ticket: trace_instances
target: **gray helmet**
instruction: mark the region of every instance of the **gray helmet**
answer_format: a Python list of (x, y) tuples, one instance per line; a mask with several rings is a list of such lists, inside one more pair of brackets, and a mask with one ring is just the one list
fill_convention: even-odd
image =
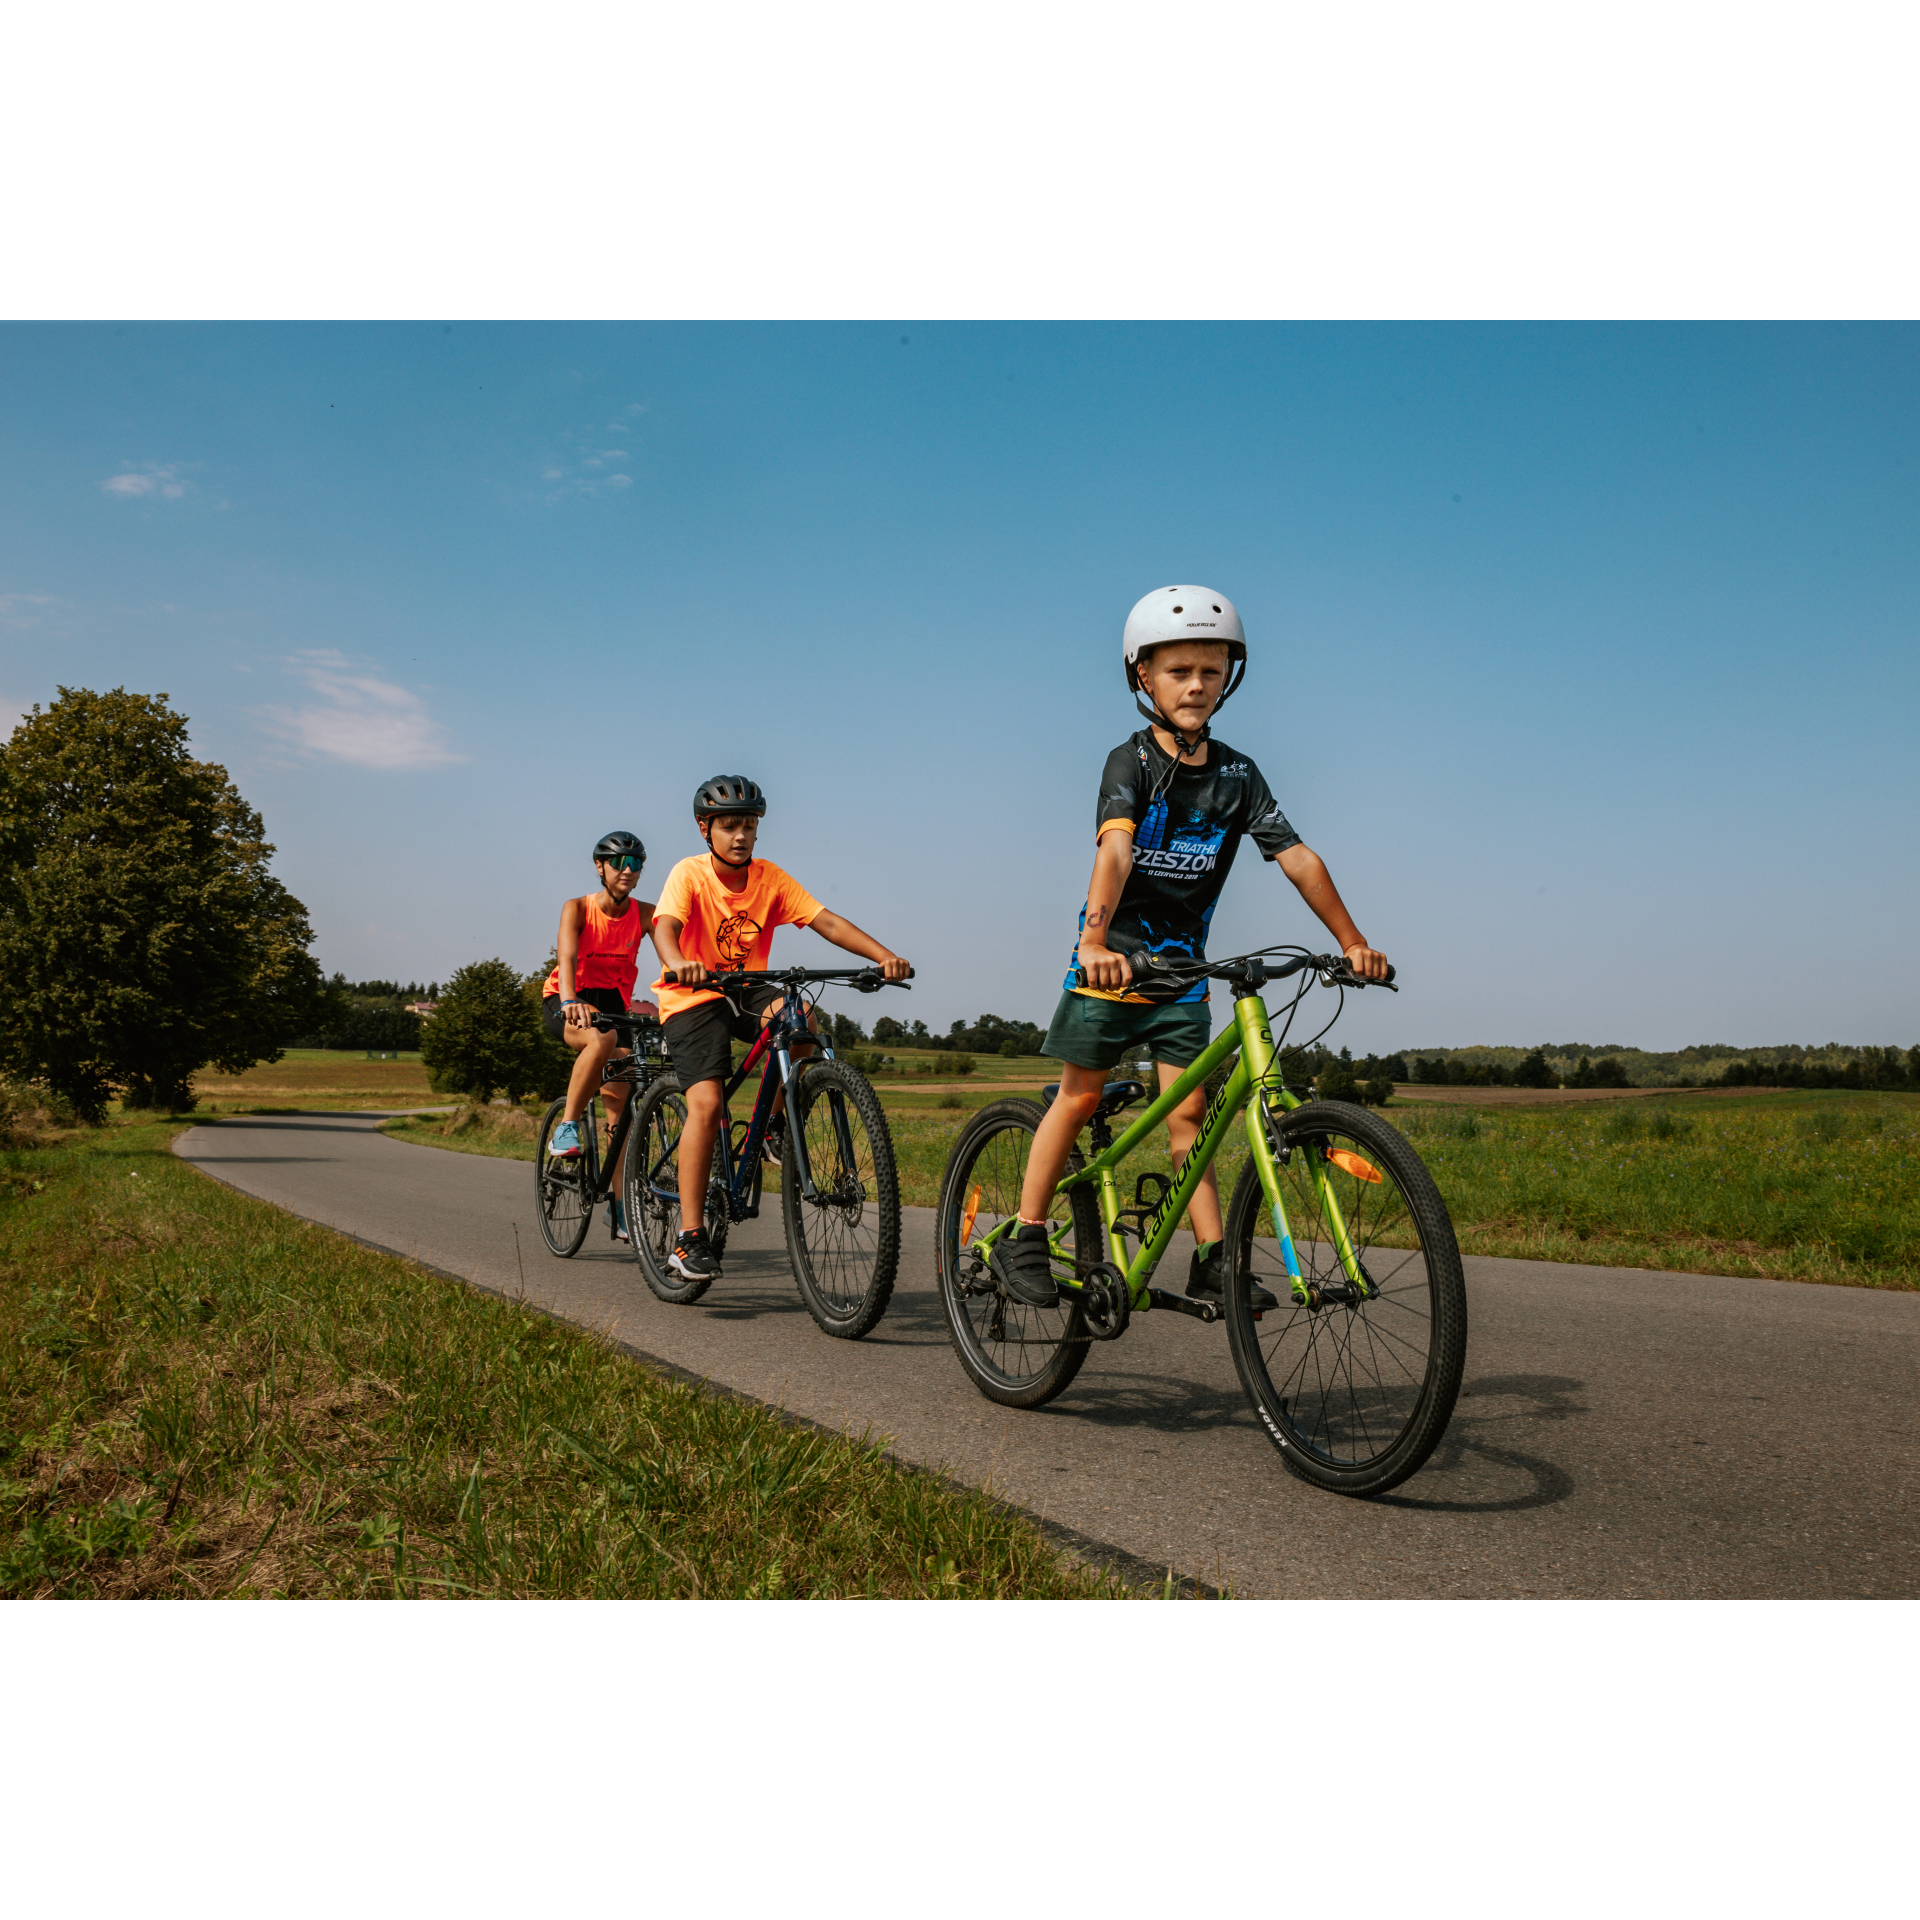
[(602, 837), (593, 850), (594, 863), (626, 856), (634, 857), (637, 863), (636, 871), (644, 867), (647, 852), (637, 835), (623, 831), (613, 831)]
[(709, 778), (697, 788), (693, 804), (696, 822), (703, 824), (713, 817), (724, 815), (749, 815), (763, 818), (767, 810), (766, 798), (757, 783), (743, 775), (723, 775)]

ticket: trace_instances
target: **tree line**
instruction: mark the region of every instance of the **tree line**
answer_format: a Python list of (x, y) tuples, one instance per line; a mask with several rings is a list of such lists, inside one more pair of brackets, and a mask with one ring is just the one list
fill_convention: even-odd
[[(0, 748), (0, 1071), (61, 1096), (80, 1118), (97, 1121), (116, 1092), (129, 1107), (186, 1108), (200, 1067), (238, 1074), (293, 1044), (421, 1052), (442, 1091), (555, 1093), (565, 1084), (572, 1056), (543, 1030), (538, 992), (552, 963), (524, 976), (504, 959), (475, 962), (445, 984), (322, 977), (306, 908), (268, 871), (274, 847), (224, 768), (190, 753), (186, 720), (161, 696), (62, 688), (50, 708), (35, 707)], [(1747, 1085), (1868, 1090), (1920, 1087), (1920, 1047), (1692, 1047), (1672, 1054), (1571, 1044), (1567, 1047), (1442, 1049), (1354, 1059), (1314, 1046), (1285, 1056), (1287, 1082), (1332, 1096), (1384, 1102), (1395, 1082), (1455, 1086)], [(873, 1045), (1014, 1058), (1039, 1054), (1045, 1031), (1035, 1024), (984, 1013), (941, 1034), (885, 1014), (872, 1024)], [(857, 1020), (838, 1012), (828, 1015), (835, 1046), (852, 1049), (868, 1040)], [(405, 1011), (409, 997), (441, 1001), (431, 1023)]]
[(400, 985), (386, 980), (349, 982), (337, 971), (323, 985), (319, 1015), (309, 1029), (286, 1040), (286, 1045), (298, 1048), (418, 1051), (427, 1022), (407, 1009), (407, 1002), (439, 999), (440, 983)]

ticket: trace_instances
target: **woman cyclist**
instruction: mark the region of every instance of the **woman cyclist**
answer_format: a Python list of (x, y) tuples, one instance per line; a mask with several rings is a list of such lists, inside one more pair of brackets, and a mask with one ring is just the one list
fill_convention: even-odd
[[(597, 1024), (601, 1015), (618, 1013), (657, 1018), (659, 1008), (651, 1001), (632, 1002), (641, 941), (653, 928), (653, 904), (632, 898), (647, 856), (642, 842), (632, 833), (615, 830), (602, 837), (592, 854), (602, 884), (599, 892), (567, 900), (562, 908), (557, 939), (557, 962), (544, 987), (542, 1013), (548, 1031), (577, 1053), (561, 1123), (552, 1130), (547, 1150), (552, 1158), (573, 1158), (581, 1152), (577, 1122), (590, 1101), (602, 1091), (602, 1074), (611, 1059), (629, 1054), (612, 1027)], [(603, 1089), (611, 1122), (616, 1122), (630, 1088), (616, 1081)], [(624, 1238), (625, 1224), (615, 1201), (615, 1226)]]

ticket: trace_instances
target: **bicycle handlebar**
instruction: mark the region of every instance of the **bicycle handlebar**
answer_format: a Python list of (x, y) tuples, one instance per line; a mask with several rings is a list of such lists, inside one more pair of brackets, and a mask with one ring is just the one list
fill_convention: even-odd
[[(1310, 969), (1320, 974), (1324, 985), (1360, 989), (1379, 985), (1398, 992), (1393, 983), (1397, 972), (1390, 964), (1385, 981), (1368, 981), (1355, 974), (1343, 956), (1313, 955), (1301, 952), (1277, 965), (1268, 965), (1270, 949), (1217, 962), (1182, 961), (1147, 953), (1124, 953), (1134, 980), (1159, 976), (1170, 984), (1196, 982), (1204, 977), (1244, 982), (1251, 988)], [(1086, 985), (1085, 969), (1077, 966), (1073, 969), (1077, 985)]]
[[(755, 981), (776, 982), (795, 988), (809, 984), (850, 984), (859, 992), (873, 992), (884, 986), (895, 986), (909, 991), (907, 980), (886, 981), (876, 965), (864, 968), (827, 970), (798, 967), (776, 970), (734, 970), (723, 972), (708, 972), (699, 984), (723, 991), (730, 986)], [(667, 984), (680, 985), (674, 976), (677, 970), (662, 971), (661, 979)], [(914, 978), (913, 970), (909, 969), (908, 979)]]

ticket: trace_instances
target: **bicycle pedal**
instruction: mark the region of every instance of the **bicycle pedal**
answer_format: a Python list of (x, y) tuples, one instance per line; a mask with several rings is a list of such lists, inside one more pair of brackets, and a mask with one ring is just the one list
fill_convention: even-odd
[(1154, 1309), (1169, 1309), (1189, 1317), (1196, 1318), (1210, 1325), (1224, 1317), (1221, 1307), (1211, 1302), (1191, 1300), (1161, 1288), (1151, 1288), (1148, 1294)]

